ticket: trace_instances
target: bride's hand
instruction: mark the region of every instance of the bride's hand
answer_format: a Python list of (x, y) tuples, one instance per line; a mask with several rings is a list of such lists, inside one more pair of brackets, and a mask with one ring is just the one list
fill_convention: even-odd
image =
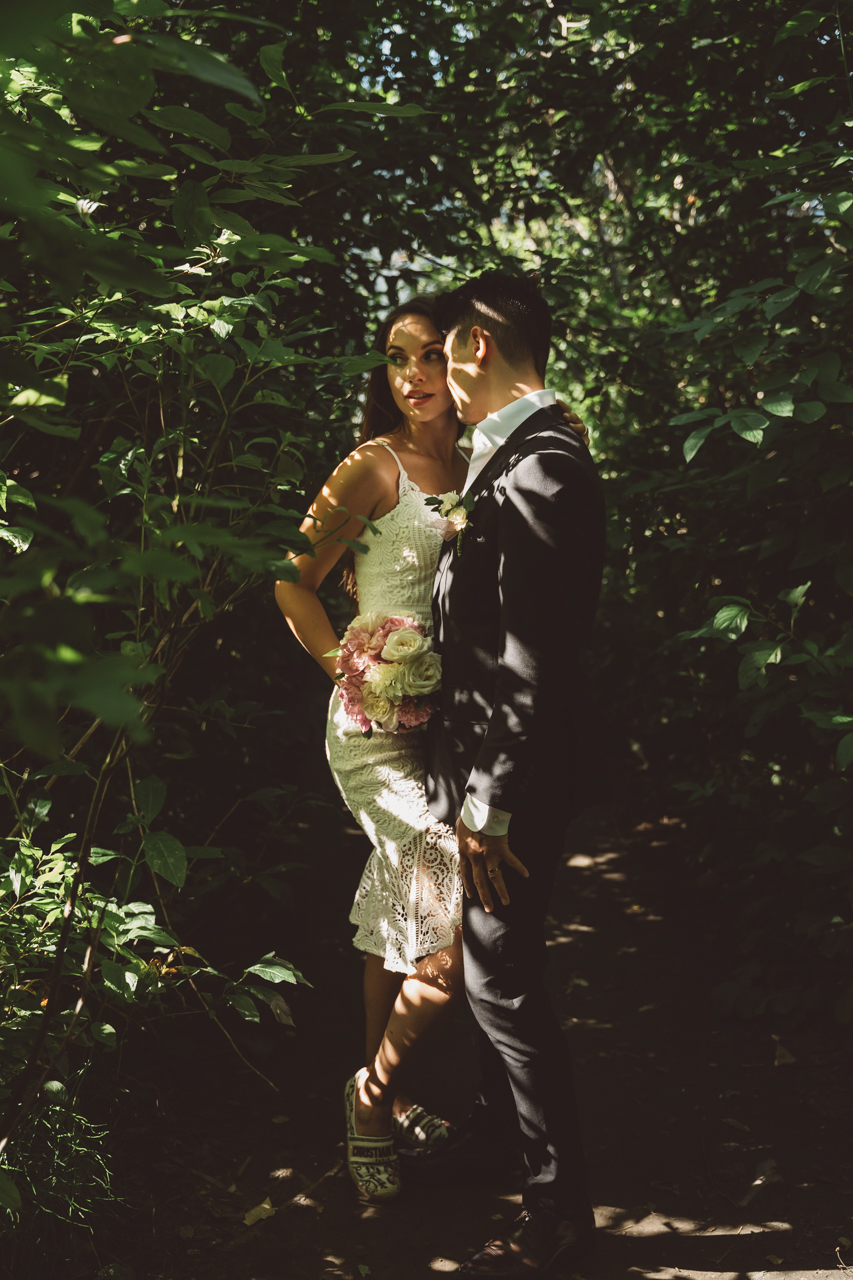
[(474, 897), (474, 888), (478, 892), (484, 908), (488, 913), (493, 910), (492, 889), (496, 892), (502, 904), (507, 905), (510, 900), (503, 877), (502, 864), (509, 866), (526, 879), (530, 873), (509, 848), (508, 836), (489, 836), (479, 832), (472, 832), (460, 817), (457, 821), (456, 828), (461, 873), (466, 894), (469, 899)]
[(580, 437), (586, 446), (589, 447), (589, 433), (583, 422), (577, 414), (570, 410), (566, 404), (557, 398), (556, 405), (563, 411), (563, 415), (567, 423)]

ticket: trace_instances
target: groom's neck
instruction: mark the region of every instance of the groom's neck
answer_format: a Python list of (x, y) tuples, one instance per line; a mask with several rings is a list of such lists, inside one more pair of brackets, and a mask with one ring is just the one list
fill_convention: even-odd
[(484, 391), (483, 405), (489, 415), (496, 413), (518, 399), (535, 391), (544, 389), (545, 384), (533, 368), (520, 370), (505, 366), (500, 370), (490, 372)]

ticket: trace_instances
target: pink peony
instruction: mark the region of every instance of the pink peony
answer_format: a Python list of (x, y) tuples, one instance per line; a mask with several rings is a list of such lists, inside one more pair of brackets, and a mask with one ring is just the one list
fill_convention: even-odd
[(433, 706), (428, 700), (422, 701), (407, 697), (400, 705), (398, 711), (399, 726), (403, 730), (408, 730), (420, 727), (427, 722), (433, 711)]

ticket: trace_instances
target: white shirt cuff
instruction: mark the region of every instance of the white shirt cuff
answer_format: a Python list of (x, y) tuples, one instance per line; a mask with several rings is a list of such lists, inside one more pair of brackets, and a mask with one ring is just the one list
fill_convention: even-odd
[(461, 816), (464, 823), (472, 832), (480, 832), (485, 835), (500, 836), (507, 834), (511, 817), (510, 813), (488, 805), (469, 793), (465, 797)]

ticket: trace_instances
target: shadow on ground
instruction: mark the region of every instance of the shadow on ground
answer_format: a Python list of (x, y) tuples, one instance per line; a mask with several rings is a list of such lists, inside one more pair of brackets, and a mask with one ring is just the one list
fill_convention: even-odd
[[(639, 798), (629, 819), (598, 811), (573, 826), (562, 863), (548, 926), (552, 993), (572, 1043), (601, 1243), (580, 1274), (586, 1280), (627, 1276), (738, 1279), (773, 1274), (818, 1280), (852, 1257), (849, 1036), (829, 1026), (790, 1033), (767, 1022), (722, 1022), (711, 1012), (707, 994), (735, 945), (726, 919), (706, 908), (684, 860), (690, 829)], [(513, 1184), (409, 1188), (400, 1201), (383, 1209), (359, 1204), (342, 1163), (342, 1083), (360, 1062), (361, 1020), (360, 962), (350, 946), (347, 910), (369, 847), (346, 814), (335, 807), (317, 811), (303, 827), (305, 868), (296, 899), (313, 907), (283, 924), (256, 925), (265, 945), (298, 962), (315, 986), (295, 992), (296, 1034), (266, 1026), (241, 1032), (240, 1047), (280, 1088), (276, 1095), (241, 1063), (214, 1027), (170, 1020), (136, 1089), (138, 1120), (122, 1137), (122, 1180), (131, 1188), (128, 1224), (99, 1246), (100, 1275), (139, 1280), (405, 1280), (454, 1271), (471, 1251), (515, 1213), (519, 1197)], [(468, 1009), (458, 1007), (424, 1059), (422, 1101), (456, 1121), (463, 1119), (475, 1078)], [(263, 1208), (252, 1226), (243, 1219), (257, 1205)]]

